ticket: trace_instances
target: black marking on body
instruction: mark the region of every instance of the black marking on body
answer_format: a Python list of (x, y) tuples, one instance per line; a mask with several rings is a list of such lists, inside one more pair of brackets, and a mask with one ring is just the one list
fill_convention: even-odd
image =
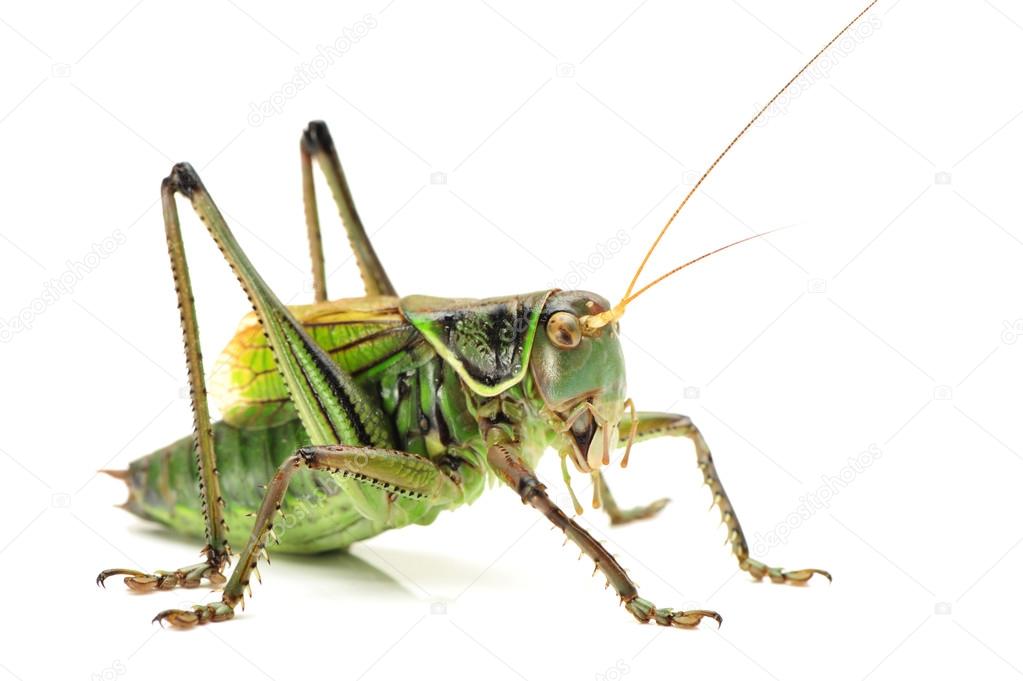
[[(425, 436), (432, 432), (436, 433), (441, 444), (446, 448), (457, 443), (452, 431), (456, 424), (449, 423), (440, 406), (441, 397), (440, 392), (445, 389), (444, 380), (446, 365), (442, 357), (434, 356), (431, 360), (418, 367), (399, 373), (395, 382), (398, 397), (393, 406), (387, 411), (389, 420), (397, 425), (399, 415), (406, 409), (411, 409), (414, 416), (407, 425), (407, 429), (397, 432), (398, 442), (406, 451), (417, 435)], [(430, 403), (424, 408), (422, 397), (419, 387), (421, 382), (427, 382), (430, 393)], [(458, 385), (449, 385), (448, 389), (459, 390)], [(427, 452), (421, 454), (429, 456)]]
[(479, 309), (454, 312), (442, 323), (450, 344), (458, 353), (466, 369), (474, 379), (488, 386), (496, 385), (521, 369), (522, 353), (520, 328), (528, 324), (528, 318), (523, 324), (523, 316), (529, 312), (524, 310), (520, 300), (516, 298), (511, 303), (495, 303)]
[(378, 340), (381, 338), (399, 333), (408, 333), (408, 326), (394, 325), (377, 330), (349, 341), (340, 345), (324, 349), (329, 354), (333, 354), (336, 352), (342, 352), (353, 349), (366, 343)]
[(355, 432), (360, 444), (371, 444), (370, 438), (365, 426), (360, 418), (350, 397), (339, 379), (337, 367), (319, 346), (313, 345), (309, 349), (312, 360), (316, 366), (324, 376), (333, 394), (344, 411)]
[(445, 366), (439, 356), (436, 360), (437, 366), (434, 372), (434, 379), (432, 389), (433, 422), (436, 424), (439, 441), (446, 447), (451, 443), (451, 432), (445, 419), (440, 405), (441, 401), (441, 394), (444, 384)]

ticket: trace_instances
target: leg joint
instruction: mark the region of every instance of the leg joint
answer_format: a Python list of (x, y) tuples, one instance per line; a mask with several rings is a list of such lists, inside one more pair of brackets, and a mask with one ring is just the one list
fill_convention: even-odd
[(523, 502), (528, 503), (533, 497), (545, 494), (546, 487), (533, 475), (529, 474), (519, 478), (517, 486), (517, 491)]
[(328, 129), (327, 125), (322, 121), (311, 121), (303, 133), (301, 142), (303, 150), (310, 155), (314, 155), (321, 151), (331, 152), (334, 148), (334, 143)]
[(688, 430), (698, 434), (699, 430), (695, 425), (689, 416), (679, 414), (675, 416), (674, 422), (672, 425), (674, 428), (682, 430)]
[(304, 464), (312, 469), (319, 460), (319, 455), (315, 448), (306, 446), (298, 449), (292, 459), (295, 465)]
[(185, 161), (174, 165), (169, 176), (163, 180), (162, 187), (165, 192), (180, 192), (182, 195), (191, 200), (196, 192), (203, 189), (202, 183), (197, 173), (191, 165)]

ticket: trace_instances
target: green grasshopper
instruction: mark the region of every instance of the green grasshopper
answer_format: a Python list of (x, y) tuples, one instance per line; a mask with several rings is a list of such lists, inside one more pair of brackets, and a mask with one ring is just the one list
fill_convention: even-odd
[[(634, 509), (618, 508), (601, 472), (615, 448), (624, 448), (623, 468), (634, 443), (661, 437), (684, 437), (692, 442), (705, 483), (710, 487), (740, 568), (757, 579), (800, 585), (825, 570), (772, 568), (750, 557), (746, 539), (699, 429), (684, 415), (637, 412), (627, 394), (619, 321), (628, 305), (646, 290), (699, 260), (760, 235), (737, 241), (683, 264), (637, 290), (638, 277), (669, 226), (720, 160), (768, 108), (820, 55), (874, 5), (873, 1), (819, 52), (735, 136), (687, 194), (651, 246), (619, 304), (589, 292), (553, 290), (482, 300), (398, 297), (360, 222), (332, 139), (324, 123), (312, 122), (300, 143), (305, 212), (314, 278), (315, 304), (285, 307), (245, 255), (194, 169), (178, 163), (162, 184), (163, 218), (181, 317), (195, 433), (111, 473), (128, 484), (127, 510), (190, 536), (205, 537), (204, 561), (172, 571), (105, 570), (96, 582), (121, 574), (130, 589), (145, 592), (209, 584), (223, 590), (219, 602), (160, 612), (153, 621), (184, 627), (232, 619), (272, 541), (275, 552), (310, 553), (341, 549), (391, 529), (432, 523), (441, 512), (474, 502), (492, 478), (505, 483), (525, 504), (540, 512), (596, 564), (631, 615), (641, 622), (684, 628), (721, 616), (712, 611), (659, 608), (641, 595), (615, 557), (552, 501), (533, 469), (546, 449), (557, 449), (576, 514), (583, 511), (571, 487), (568, 464), (593, 479), (593, 507), (603, 506), (614, 525), (651, 517), (663, 508), (665, 499)], [(224, 418), (211, 422), (193, 295), (175, 201), (179, 193), (189, 200), (231, 266), (254, 308), (225, 350), (211, 381)], [(365, 297), (328, 301), (313, 174), (313, 161), (321, 168), (337, 205), (365, 287)], [(233, 555), (230, 545), (245, 545), (229, 578), (224, 575)]]

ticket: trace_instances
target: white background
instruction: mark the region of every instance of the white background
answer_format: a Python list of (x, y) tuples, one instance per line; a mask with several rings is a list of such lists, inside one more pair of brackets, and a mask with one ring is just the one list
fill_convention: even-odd
[[(157, 610), (209, 599), (206, 590), (131, 597), (114, 579), (105, 592), (91, 582), (104, 567), (171, 568), (193, 561), (197, 548), (113, 508), (124, 491), (94, 470), (120, 466), (190, 431), (177, 317), (157, 201), (159, 182), (174, 161), (191, 160), (265, 277), (287, 302), (311, 299), (296, 147), (303, 124), (317, 117), (329, 122), (365, 223), (399, 292), (460, 296), (498, 295), (574, 283), (615, 299), (684, 190), (761, 103), (861, 7), (854, 2), (514, 3), (494, 0), (431, 4), (403, 0), (321, 4), (128, 2), (38, 4), (0, 10), (0, 278), (3, 522), (0, 526), (0, 679), (332, 678), (666, 678), (876, 679), (933, 676), (1011, 678), (1023, 673), (1018, 610), (1023, 601), (1021, 396), (1023, 292), (1021, 187), (1023, 11), (1013, 2), (893, 0), (879, 4), (859, 40), (844, 43), (790, 101), (742, 141), (697, 195), (651, 263), (647, 277), (753, 230), (793, 228), (702, 263), (634, 303), (623, 322), (631, 393), (641, 409), (683, 411), (703, 428), (752, 543), (784, 534), (761, 558), (789, 568), (827, 567), (836, 578), (803, 589), (754, 583), (735, 569), (686, 442), (666, 441), (637, 447), (630, 470), (611, 472), (617, 496), (628, 505), (667, 495), (675, 500), (654, 522), (613, 530), (593, 511), (582, 520), (619, 555), (648, 597), (660, 606), (714, 608), (725, 625), (681, 632), (636, 624), (547, 525), (503, 488), (434, 524), (381, 536), (342, 555), (273, 561), (246, 612), (232, 622), (179, 634), (148, 623)], [(182, 208), (207, 357), (224, 345), (246, 307), (232, 277), (185, 204)], [(377, 24), (302, 91), (281, 97), (285, 82), (367, 14)], [(332, 296), (357, 295), (360, 287), (331, 205), (322, 202)], [(590, 269), (581, 266), (621, 231), (628, 247)], [(832, 490), (827, 505), (798, 516), (806, 496)], [(56, 299), (40, 302), (49, 280), (71, 281)], [(857, 472), (847, 462), (873, 446), (878, 456)], [(250, 106), (275, 99), (278, 111), (256, 118)], [(90, 255), (109, 238), (124, 241), (99, 260)], [(554, 460), (541, 471), (556, 480)]]

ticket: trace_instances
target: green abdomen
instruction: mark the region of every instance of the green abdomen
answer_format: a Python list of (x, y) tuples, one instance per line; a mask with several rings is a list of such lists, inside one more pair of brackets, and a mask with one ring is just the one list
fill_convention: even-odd
[[(309, 444), (304, 430), (296, 419), (262, 429), (239, 428), (220, 421), (214, 425), (215, 446), (231, 546), (238, 550), (245, 546), (252, 525), (252, 518), (247, 516), (258, 508), (263, 496), (263, 487), (279, 465), (299, 447)], [(386, 527), (362, 517), (327, 473), (304, 470), (295, 475), (282, 505), (284, 519), (274, 526), (281, 543), (270, 549), (291, 553), (312, 553), (342, 548), (383, 531)], [(197, 467), (192, 435), (131, 463), (129, 470), (130, 498), (126, 507), (133, 513), (159, 522), (178, 532), (198, 538), (204, 538), (204, 520), (199, 500)]]

